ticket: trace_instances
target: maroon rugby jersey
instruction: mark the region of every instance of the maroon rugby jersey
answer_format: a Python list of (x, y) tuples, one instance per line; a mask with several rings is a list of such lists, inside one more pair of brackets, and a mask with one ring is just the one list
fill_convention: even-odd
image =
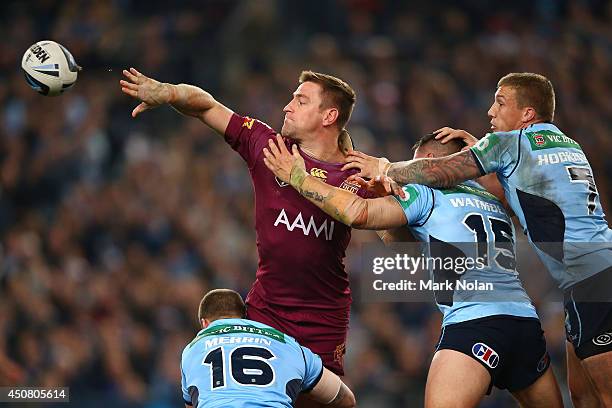
[[(351, 229), (332, 218), (302, 196), (291, 186), (278, 180), (264, 164), (263, 148), (267, 146), (269, 139), (275, 137), (276, 132), (262, 121), (233, 114), (225, 133), (225, 140), (247, 162), (254, 187), (255, 197), (255, 224), (259, 262), (256, 278), (246, 302), (258, 308), (265, 304), (287, 308), (299, 308), (332, 310), (347, 309), (351, 302), (348, 276), (345, 270), (343, 260), (351, 235)], [(345, 182), (346, 178), (357, 170), (340, 171), (344, 163), (328, 163), (317, 160), (300, 150), (306, 164), (307, 172), (331, 185), (344, 188), (364, 196), (366, 191), (359, 191), (359, 187)], [(286, 142), (290, 151), (290, 142)]]

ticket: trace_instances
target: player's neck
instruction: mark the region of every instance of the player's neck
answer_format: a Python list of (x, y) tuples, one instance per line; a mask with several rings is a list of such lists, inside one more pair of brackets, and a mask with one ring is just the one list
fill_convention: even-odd
[(535, 119), (528, 122), (523, 123), (518, 129), (525, 129), (532, 125), (537, 124), (546, 123), (546, 122), (540, 119)]
[(337, 135), (323, 135), (311, 140), (301, 142), (300, 147), (306, 154), (320, 161), (331, 163), (336, 163), (343, 162), (345, 157), (338, 145), (338, 139)]

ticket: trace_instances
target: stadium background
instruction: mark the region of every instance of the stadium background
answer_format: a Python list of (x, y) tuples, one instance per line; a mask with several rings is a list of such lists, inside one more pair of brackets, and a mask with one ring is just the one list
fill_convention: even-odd
[[(411, 157), (410, 146), (417, 137), (445, 125), (463, 128), (481, 136), (488, 128), (487, 112), (498, 77), (515, 70), (544, 73), (552, 80), (557, 92), (556, 124), (582, 145), (593, 167), (604, 209), (610, 211), (612, 91), (612, 2), (600, 1), (517, 1), (499, 6), (480, 0), (457, 2), (388, 2), (373, 0), (315, 1), (258, 0), (254, 1), (63, 1), (43, 0), (0, 4), (0, 76), (0, 228), (2, 239), (0, 273), (0, 385), (71, 386), (72, 400), (88, 407), (98, 406), (163, 408), (181, 406), (178, 365), (180, 352), (197, 330), (195, 312), (199, 299), (208, 288), (231, 287), (246, 295), (256, 271), (252, 189), (245, 164), (224, 142), (196, 120), (189, 120), (164, 107), (133, 120), (129, 115), (136, 102), (121, 94), (118, 84), (122, 68), (132, 66), (162, 81), (198, 84), (237, 112), (257, 117), (278, 128), (301, 69), (310, 68), (342, 77), (355, 87), (359, 98), (349, 128), (359, 149), (394, 160)], [(439, 331), (440, 316), (431, 304), (369, 304), (359, 297), (358, 281), (353, 281), (354, 300), (346, 361), (347, 377), (361, 407), (420, 407), (428, 365)], [(28, 89), (18, 65), (26, 48), (40, 39), (53, 39), (65, 45), (84, 69), (74, 89), (60, 98), (45, 98)], [(555, 368), (565, 393), (564, 350), (561, 304), (537, 301)], [(372, 232), (355, 233), (346, 264), (354, 277), (360, 273), (359, 245), (376, 238)], [(482, 407), (516, 406), (504, 392), (484, 400)], [(546, 299), (546, 293), (530, 293), (538, 299)]]

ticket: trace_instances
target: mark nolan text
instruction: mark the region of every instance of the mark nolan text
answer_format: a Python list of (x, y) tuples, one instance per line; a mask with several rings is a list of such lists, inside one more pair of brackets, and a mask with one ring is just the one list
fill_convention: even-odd
[(471, 281), (460, 280), (454, 281), (447, 280), (442, 282), (436, 282), (432, 280), (420, 280), (417, 282), (404, 279), (393, 282), (385, 282), (381, 280), (373, 280), (373, 287), (375, 291), (399, 291), (432, 290), (437, 291), (446, 290), (451, 291), (455, 290), (478, 291), (493, 291), (494, 289), (493, 283), (489, 282), (481, 282), (477, 280)]

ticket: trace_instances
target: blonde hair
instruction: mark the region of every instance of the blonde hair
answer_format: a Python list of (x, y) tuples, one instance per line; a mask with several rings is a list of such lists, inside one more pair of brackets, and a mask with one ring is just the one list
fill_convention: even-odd
[(496, 87), (506, 86), (515, 89), (518, 108), (531, 107), (535, 109), (537, 117), (546, 122), (552, 122), (554, 118), (555, 104), (555, 95), (552, 83), (545, 76), (534, 73), (510, 73), (501, 78)]

